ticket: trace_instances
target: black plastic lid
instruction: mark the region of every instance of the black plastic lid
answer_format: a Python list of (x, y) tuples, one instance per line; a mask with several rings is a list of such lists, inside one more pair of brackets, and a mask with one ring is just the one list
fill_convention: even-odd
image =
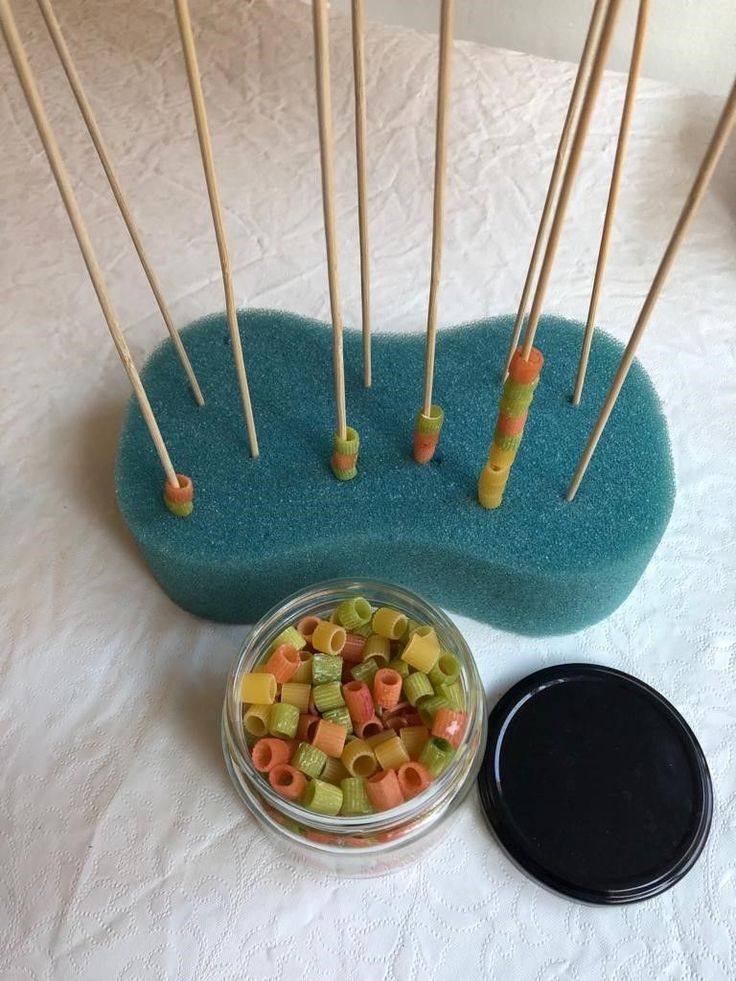
[(669, 889), (691, 869), (703, 849), (710, 828), (713, 805), (712, 785), (705, 757), (691, 729), (673, 706), (652, 688), (628, 674), (598, 665), (567, 664), (541, 670), (521, 680), (502, 697), (490, 714), (488, 743), (479, 779), (482, 804), (495, 836), (514, 862), (535, 879), (556, 892), (585, 903), (612, 905), (642, 901)]

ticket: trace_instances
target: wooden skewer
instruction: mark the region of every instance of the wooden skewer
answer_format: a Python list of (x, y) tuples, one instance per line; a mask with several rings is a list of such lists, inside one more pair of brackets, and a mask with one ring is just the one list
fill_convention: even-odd
[(736, 122), (736, 83), (735, 81), (701, 165), (647, 295), (604, 404), (566, 494), (568, 503), (574, 499), (633, 362), (639, 344), (678, 251), (710, 183), (715, 169)]
[(189, 10), (188, 0), (174, 0), (196, 125), (199, 144), (215, 232), (222, 274), (227, 316), (235, 366), (248, 435), (251, 456), (256, 459), (259, 454), (258, 442), (240, 336), (229, 255), (223, 219), (205, 104)]
[(355, 104), (355, 122), (358, 199), (361, 281), (362, 327), (363, 369), (365, 387), (371, 387), (372, 377), (370, 303), (370, 282), (368, 220), (368, 201), (366, 147), (366, 108), (364, 34), (365, 29), (364, 0), (352, 0), (352, 34)]
[(132, 387), (168, 481), (175, 488), (179, 488), (179, 482), (147, 396), (118, 322), (95, 254), (55, 137), (49, 121), (19, 33), (9, 0), (0, 0), (0, 24), (13, 64), (70, 221), (101, 308), (118, 354)]
[(632, 50), (628, 78), (608, 199), (585, 331), (576, 381), (572, 400), (574, 405), (579, 405), (583, 389), (594, 331), (598, 305), (607, 263), (614, 218), (616, 212), (636, 93), (643, 55), (649, 12), (649, 0), (640, 0), (636, 29)]
[(189, 381), (198, 405), (204, 405), (204, 398), (187, 354), (162, 294), (160, 286), (146, 253), (131, 211), (124, 194), (90, 104), (50, 0), (37, 0), (51, 38), (60, 60), (117, 204), (158, 306), (183, 369)]
[(616, 21), (621, 5), (621, 0), (610, 0), (601, 31), (570, 151), (540, 271), (527, 326), (522, 353), (523, 359), (528, 360), (534, 341), (567, 209), (577, 173), (611, 45)]
[(330, 78), (329, 45), (329, 30), (326, 0), (313, 0), (313, 25), (315, 48), (316, 80), (323, 206), (325, 230), (329, 289), (333, 338), (333, 365), (336, 405), (337, 435), (342, 440), (347, 439), (347, 427), (343, 343), (343, 326), (340, 302), (335, 211), (335, 184), (333, 154), (333, 135)]
[(454, 7), (454, 0), (442, 0), (441, 9), (436, 127), (433, 218), (431, 268), (426, 337), (424, 377), (423, 413), (427, 418), (431, 415), (437, 324), (437, 301), (441, 270), (444, 223), (444, 199), (447, 151), (448, 114)]
[(564, 122), (542, 213), (526, 278), (524, 284), (503, 373), (504, 381), (507, 377), (512, 358), (518, 344), (527, 310), (527, 305), (541, 255), (550, 218), (562, 175), (570, 138), (587, 82), (603, 19), (611, 0), (596, 0), (593, 10), (582, 54)]

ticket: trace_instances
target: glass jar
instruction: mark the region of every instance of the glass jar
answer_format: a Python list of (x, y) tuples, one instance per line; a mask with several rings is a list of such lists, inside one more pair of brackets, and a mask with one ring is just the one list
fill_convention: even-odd
[[(235, 663), (228, 680), (222, 715), (222, 740), (226, 764), (238, 794), (260, 823), (277, 839), (279, 846), (322, 870), (350, 876), (378, 876), (409, 863), (445, 836), (450, 818), (475, 784), (485, 745), (487, 724), (484, 690), (472, 655), (461, 633), (443, 612), (403, 587), (378, 581), (338, 580), (318, 584), (299, 591), (271, 610), (255, 625)], [(307, 810), (277, 793), (253, 766), (244, 733), (239, 692), (241, 678), (265, 657), (276, 635), (308, 614), (326, 619), (343, 600), (359, 596), (366, 598), (374, 608), (386, 606), (400, 611), (411, 620), (434, 625), (443, 647), (453, 652), (460, 664), (468, 719), (465, 735), (446, 770), (421, 794), (391, 810), (358, 817), (328, 817)]]

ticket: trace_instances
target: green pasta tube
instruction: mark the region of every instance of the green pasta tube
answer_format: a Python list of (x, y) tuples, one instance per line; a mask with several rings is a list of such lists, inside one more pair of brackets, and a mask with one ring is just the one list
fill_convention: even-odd
[(313, 688), (313, 701), (320, 714), (345, 705), (341, 685), (339, 681), (331, 681), (324, 684), (318, 685)]
[(450, 652), (443, 649), (437, 662), (433, 668), (429, 671), (429, 679), (436, 691), (439, 686), (451, 684), (459, 679), (460, 675), (460, 665), (456, 657)]
[(411, 705), (416, 707), (420, 699), (434, 695), (434, 690), (429, 678), (426, 674), (417, 671), (409, 674), (404, 680), (403, 688), (404, 694)]
[(340, 656), (315, 653), (312, 660), (312, 683), (315, 685), (321, 685), (327, 682), (340, 680), (342, 675), (343, 660)]
[(303, 649), (306, 645), (306, 641), (296, 628), (290, 626), (284, 630), (275, 638), (270, 647), (271, 651), (283, 644), (287, 644), (292, 646), (299, 650)]
[(391, 649), (390, 641), (385, 637), (374, 633), (369, 636), (366, 641), (363, 652), (363, 660), (366, 661), (370, 658), (374, 658), (381, 662), (381, 666), (387, 664), (390, 659)]
[(410, 669), (408, 664), (399, 658), (395, 658), (389, 662), (388, 667), (396, 672), (404, 679), (410, 674)]
[(437, 694), (443, 696), (450, 708), (457, 711), (461, 711), (465, 709), (465, 698), (463, 688), (459, 681), (456, 681), (451, 684), (438, 686)]
[(352, 734), (354, 730), (352, 720), (348, 709), (344, 706), (323, 712), (323, 718), (329, 721), (342, 726), (348, 734)]
[(301, 802), (307, 808), (317, 813), (330, 816), (334, 816), (339, 813), (343, 803), (343, 793), (341, 788), (317, 779), (309, 781), (302, 795)]
[(269, 720), (269, 731), (272, 736), (288, 739), (292, 739), (296, 734), (299, 721), (299, 708), (295, 705), (283, 702), (274, 704), (271, 708)]
[(440, 708), (450, 708), (449, 703), (443, 694), (436, 694), (435, 695), (421, 699), (417, 707), (422, 723), (429, 728), (431, 728), (435, 715)]
[(351, 670), (351, 675), (355, 680), (363, 682), (371, 689), (374, 677), (378, 670), (379, 666), (375, 658), (371, 658), (354, 666)]
[(370, 621), (373, 613), (370, 603), (365, 599), (361, 597), (346, 600), (337, 607), (336, 616), (338, 623), (351, 632), (357, 628), (366, 624)]
[(340, 785), (343, 793), (343, 799), (341, 813), (345, 816), (359, 816), (373, 813), (374, 809), (366, 792), (364, 779), (360, 777), (347, 777), (341, 781)]
[(300, 742), (291, 760), (291, 765), (309, 777), (315, 778), (319, 776), (324, 768), (327, 758), (326, 754), (319, 749), (306, 742)]
[(432, 737), (427, 742), (421, 752), (418, 760), (427, 770), (433, 777), (437, 777), (445, 770), (453, 755), (453, 749), (451, 745), (448, 741), (438, 737)]

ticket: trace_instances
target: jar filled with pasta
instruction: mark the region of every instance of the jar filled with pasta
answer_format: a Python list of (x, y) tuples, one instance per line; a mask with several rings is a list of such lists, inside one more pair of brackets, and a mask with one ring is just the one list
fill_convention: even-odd
[(321, 583), (294, 594), (256, 623), (229, 676), (222, 715), (222, 739), (227, 766), (241, 799), (281, 845), (320, 868), (348, 875), (380, 875), (402, 866), (439, 841), (446, 832), (450, 818), (475, 783), (486, 739), (485, 697), (475, 662), (463, 637), (445, 614), (408, 590), (387, 583), (345, 580)]

